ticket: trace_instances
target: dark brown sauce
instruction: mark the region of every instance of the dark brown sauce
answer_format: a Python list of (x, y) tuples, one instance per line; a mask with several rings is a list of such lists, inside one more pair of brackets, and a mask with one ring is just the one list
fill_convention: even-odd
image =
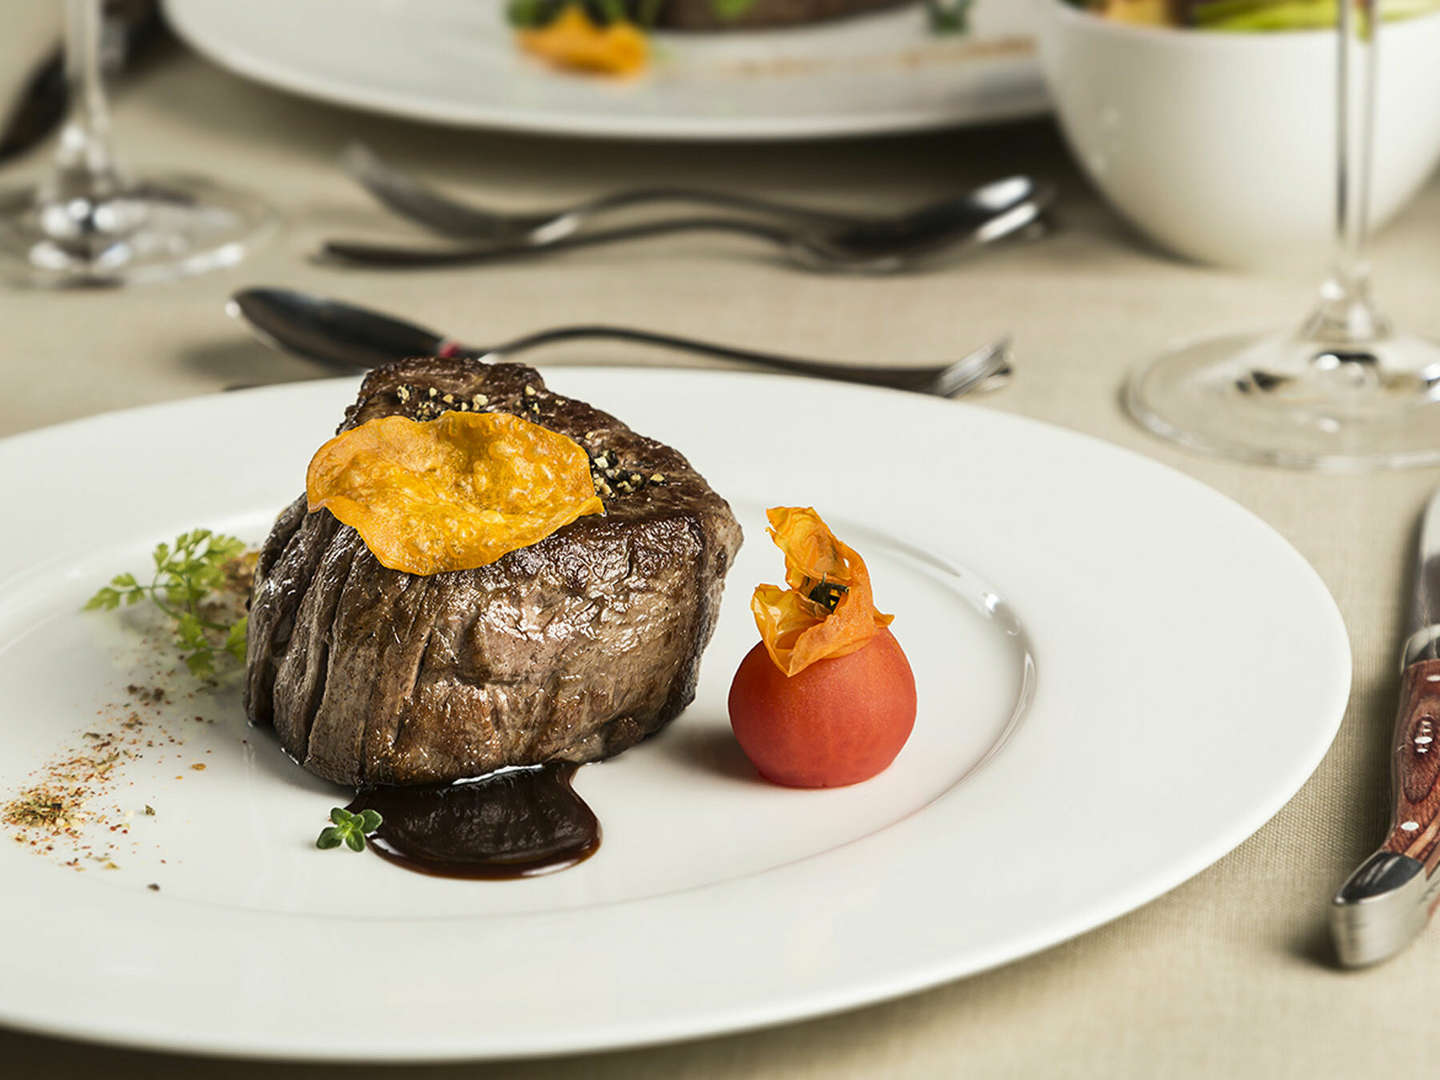
[(432, 875), (472, 879), (513, 879), (563, 869), (585, 860), (597, 850), (601, 837), (598, 819), (570, 785), (577, 766), (570, 763), (553, 763), (531, 768), (502, 771), (480, 779), (447, 785), (377, 788), (360, 791), (347, 808), (353, 813), (372, 808), (384, 819), (368, 843), (380, 856), (407, 869)]

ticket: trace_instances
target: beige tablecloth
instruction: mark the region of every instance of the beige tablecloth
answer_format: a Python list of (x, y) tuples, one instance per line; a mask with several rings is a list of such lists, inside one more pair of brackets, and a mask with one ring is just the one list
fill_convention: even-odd
[[(982, 403), (1081, 430), (1168, 462), (1229, 494), (1272, 524), (1316, 566), (1343, 610), (1356, 656), (1353, 701), (1336, 744), (1318, 771), (1276, 819), (1218, 864), (1145, 908), (1069, 943), (979, 977), (852, 1013), (755, 1033), (589, 1058), (424, 1070), (435, 1077), (634, 1078), (1043, 1076), (1047, 1078), (1296, 1077), (1433, 1072), (1427, 1025), (1440, 1000), (1440, 930), (1382, 969), (1344, 975), (1329, 967), (1323, 916), (1331, 890), (1380, 837), (1387, 808), (1386, 772), (1409, 538), (1417, 512), (1440, 470), (1334, 479), (1198, 459), (1148, 437), (1123, 417), (1116, 399), (1123, 372), (1177, 338), (1298, 318), (1310, 302), (1313, 282), (1227, 274), (1172, 261), (1138, 243), (1077, 176), (1049, 123), (919, 137), (789, 146), (633, 146), (450, 132), (319, 106), (251, 85), (180, 55), (121, 92), (115, 123), (128, 160), (196, 169), (263, 191), (286, 216), (276, 240), (237, 269), (159, 288), (55, 294), (0, 293), (3, 367), (0, 435), (119, 407), (252, 383), (317, 377), (316, 369), (257, 347), (220, 311), (224, 296), (242, 283), (281, 283), (369, 302), (483, 343), (562, 320), (625, 322), (813, 355), (906, 361), (953, 355), (1006, 331), (1016, 334), (1018, 379)], [(914, 276), (874, 279), (811, 275), (778, 266), (744, 244), (704, 236), (575, 254), (562, 260), (473, 270), (388, 274), (322, 268), (307, 260), (322, 235), (378, 233), (396, 228), (334, 169), (337, 148), (354, 137), (504, 205), (544, 204), (635, 181), (705, 183), (855, 207), (891, 207), (1020, 169), (1056, 179), (1062, 187), (1057, 235)], [(365, 1078), (391, 1071), (212, 1062), (118, 1051), (0, 1031), (0, 1075), (15, 1076)], [(1376, 245), (1380, 291), (1390, 312), (1413, 329), (1440, 334), (1440, 183), (1433, 183)], [(584, 362), (616, 351), (576, 346), (549, 354), (548, 362)]]

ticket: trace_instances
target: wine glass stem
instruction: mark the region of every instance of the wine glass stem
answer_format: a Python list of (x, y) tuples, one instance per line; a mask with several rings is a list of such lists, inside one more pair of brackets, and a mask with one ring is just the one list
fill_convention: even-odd
[(1306, 327), (1306, 335), (1318, 341), (1340, 344), (1362, 344), (1383, 337), (1389, 328), (1372, 303), (1370, 293), (1370, 267), (1367, 257), (1376, 92), (1376, 51), (1380, 28), (1376, 0), (1340, 0), (1338, 6), (1337, 104), (1336, 123), (1336, 244), (1331, 273), (1321, 289), (1321, 301)]
[(59, 137), (55, 172), (49, 197), (100, 199), (111, 197), (123, 187), (111, 150), (109, 114), (102, 77), (101, 56), (103, 25), (102, 0), (66, 0), (66, 51), (67, 115)]

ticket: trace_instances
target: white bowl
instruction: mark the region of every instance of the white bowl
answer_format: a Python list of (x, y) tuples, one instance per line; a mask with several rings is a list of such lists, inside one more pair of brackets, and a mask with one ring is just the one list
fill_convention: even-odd
[[(1084, 169), (1121, 215), (1165, 248), (1197, 260), (1240, 267), (1323, 261), (1332, 239), (1336, 198), (1336, 98), (1337, 36), (1335, 32), (1226, 33), (1121, 24), (1073, 8), (1057, 0), (1032, 0), (1039, 12), (1042, 63), (1064, 134)], [(1378, 38), (1378, 98), (1372, 197), (1372, 224), (1381, 226), (1411, 198), (1440, 158), (1440, 14), (1383, 24)]]

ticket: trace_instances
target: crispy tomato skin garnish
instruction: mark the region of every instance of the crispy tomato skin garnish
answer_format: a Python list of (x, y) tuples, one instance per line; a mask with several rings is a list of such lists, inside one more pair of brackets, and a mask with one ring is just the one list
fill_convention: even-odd
[(780, 507), (767, 511), (772, 537), (785, 555), (787, 588), (761, 584), (752, 596), (752, 608), (762, 639), (741, 662), (732, 682), (727, 705), (732, 729), (743, 751), (764, 777), (782, 785), (807, 788), (844, 786), (866, 780), (887, 768), (904, 746), (914, 726), (917, 704), (915, 680), (904, 652), (887, 627), (893, 618), (876, 611), (866, 564), (856, 552), (837, 539), (813, 509)]
[(894, 618), (875, 609), (868, 571), (861, 556), (837, 539), (813, 508), (776, 507), (767, 511), (770, 535), (785, 556), (787, 589), (765, 583), (756, 587), (750, 604), (764, 645), (775, 665), (787, 676), (794, 676), (818, 660), (844, 656), (865, 647)]
[(571, 439), (510, 414), (449, 412), (434, 421), (420, 422), (397, 416), (378, 418), (334, 437), (316, 452), (307, 471), (307, 503), (311, 512), (323, 508), (359, 532), (370, 551), (387, 568), (422, 575), (472, 569), (492, 563), (508, 552), (535, 543), (578, 518), (605, 509), (595, 490), (586, 451)]

